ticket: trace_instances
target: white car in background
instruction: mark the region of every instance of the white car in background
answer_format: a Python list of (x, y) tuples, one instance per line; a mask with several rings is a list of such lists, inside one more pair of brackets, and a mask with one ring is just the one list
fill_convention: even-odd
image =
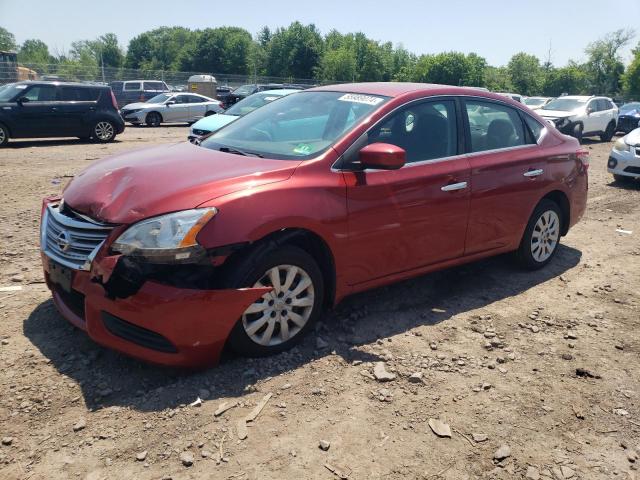
[(616, 130), (618, 109), (610, 98), (591, 96), (563, 96), (555, 99), (539, 109), (537, 113), (563, 133), (572, 136), (581, 142), (583, 137), (599, 136), (602, 142), (610, 142)]
[(128, 104), (121, 109), (120, 113), (124, 120), (135, 125), (145, 124), (151, 127), (156, 127), (163, 123), (192, 123), (204, 117), (225, 111), (220, 101), (199, 94), (185, 93), (161, 93), (145, 102)]
[(541, 96), (535, 97), (525, 97), (522, 103), (524, 104), (532, 110), (536, 110), (544, 106), (554, 99), (551, 97), (539, 97)]
[(613, 174), (615, 180), (621, 182), (640, 178), (640, 128), (637, 128), (625, 136), (617, 140), (613, 147), (608, 160), (608, 172)]

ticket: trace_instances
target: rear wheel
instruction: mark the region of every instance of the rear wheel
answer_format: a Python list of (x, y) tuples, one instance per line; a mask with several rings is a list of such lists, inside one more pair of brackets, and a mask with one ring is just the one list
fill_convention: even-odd
[(537, 206), (531, 216), (526, 228), (517, 253), (517, 258), (520, 264), (525, 268), (533, 270), (541, 268), (550, 262), (557, 250), (559, 244), (562, 221), (562, 212), (556, 203), (550, 200), (543, 199)]
[(155, 112), (151, 112), (146, 116), (145, 123), (150, 127), (159, 127), (162, 121), (162, 118), (159, 113)]
[(300, 341), (304, 334), (310, 330), (320, 314), (323, 305), (324, 287), (322, 274), (317, 264), (311, 256), (304, 251), (294, 246), (283, 246), (276, 249), (264, 250), (250, 255), (238, 265), (234, 265), (233, 272), (229, 281), (233, 288), (249, 287), (272, 287), (272, 291), (265, 294), (248, 307), (231, 332), (229, 339), (230, 346), (238, 353), (249, 356), (265, 356), (287, 350)]
[(583, 135), (583, 125), (581, 124), (577, 124), (573, 127), (572, 136), (575, 138), (580, 142), (578, 143), (582, 143)]
[(605, 131), (601, 136), (600, 134), (600, 138), (602, 142), (610, 142), (612, 139), (615, 132), (615, 126), (614, 122), (610, 122), (607, 126), (606, 130)]
[(0, 124), (0, 147), (5, 146), (8, 142), (9, 138), (9, 134), (8, 130), (4, 125)]
[(101, 120), (96, 123), (94, 127), (92, 136), (97, 142), (101, 143), (105, 143), (113, 141), (116, 135), (116, 130), (114, 124), (109, 121), (105, 120)]

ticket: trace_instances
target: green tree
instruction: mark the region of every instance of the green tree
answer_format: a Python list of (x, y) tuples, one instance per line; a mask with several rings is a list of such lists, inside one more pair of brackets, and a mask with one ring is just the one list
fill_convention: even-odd
[(212, 29), (206, 29), (199, 33), (195, 41), (195, 47), (190, 55), (183, 57), (182, 67), (189, 70), (216, 73), (231, 73), (244, 74), (248, 73), (249, 57), (253, 42), (249, 31), (236, 27), (221, 27)]
[(319, 69), (319, 77), (325, 81), (354, 81), (356, 76), (356, 65), (354, 53), (349, 47), (344, 46), (326, 52), (323, 56), (321, 62)]
[(113, 67), (118, 68), (122, 66), (124, 62), (124, 56), (122, 50), (119, 46), (117, 36), (113, 33), (108, 33), (101, 36), (94, 42), (94, 49), (99, 59), (104, 65), (106, 67)]
[(268, 54), (268, 75), (303, 78), (312, 78), (318, 69), (323, 51), (323, 39), (314, 24), (303, 25), (299, 22), (294, 22), (286, 28), (279, 28), (273, 35), (269, 43)]
[(133, 38), (129, 43), (124, 63), (127, 68), (150, 70), (163, 70), (178, 71), (185, 63), (189, 63), (189, 55), (194, 49), (199, 32), (195, 32), (183, 27), (161, 27), (145, 32)]
[(588, 93), (589, 87), (588, 76), (583, 67), (574, 62), (570, 61), (566, 67), (558, 68), (550, 68), (545, 75), (542, 87), (542, 93), (546, 96), (559, 96), (564, 93), (571, 94), (584, 94)]
[(461, 86), (483, 86), (484, 80), (486, 61), (485, 59), (473, 53), (468, 55), (458, 52), (447, 52), (434, 55), (424, 55), (418, 58), (414, 71), (413, 78), (414, 81)]
[(634, 57), (631, 63), (628, 67), (624, 75), (623, 79), (624, 91), (626, 95), (636, 99), (640, 99), (640, 42), (637, 47), (632, 52)]
[(18, 52), (18, 58), (21, 63), (27, 63), (43, 65), (53, 63), (53, 60), (49, 52), (48, 47), (43, 41), (36, 39), (27, 39), (21, 46)]
[(7, 51), (14, 51), (17, 47), (14, 35), (10, 32), (4, 28), (0, 26), (0, 50)]
[(620, 90), (620, 81), (624, 71), (624, 66), (621, 61), (620, 54), (620, 49), (627, 45), (635, 35), (634, 31), (630, 29), (621, 29), (610, 33), (598, 40), (589, 44), (585, 51), (588, 57), (585, 67), (589, 77), (590, 86), (594, 94), (614, 94)]
[(484, 70), (484, 75), (485, 81), (484, 86), (492, 91), (501, 92), (509, 92), (514, 90), (508, 70), (506, 67), (501, 67), (487, 66)]
[(539, 59), (536, 56), (521, 52), (512, 56), (508, 64), (507, 68), (510, 76), (511, 82), (516, 92), (525, 95), (536, 95), (540, 92), (542, 81), (542, 71)]

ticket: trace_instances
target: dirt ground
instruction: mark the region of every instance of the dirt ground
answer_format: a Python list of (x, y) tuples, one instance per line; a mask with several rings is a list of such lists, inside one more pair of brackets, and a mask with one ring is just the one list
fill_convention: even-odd
[[(355, 296), (325, 315), (316, 332), (291, 352), (265, 359), (228, 358), (220, 367), (193, 373), (147, 365), (100, 347), (58, 315), (43, 282), (37, 245), (41, 196), (60, 192), (68, 178), (98, 158), (125, 150), (186, 139), (187, 127), (130, 128), (111, 145), (96, 145), (75, 140), (15, 141), (0, 152), (0, 287), (21, 286), (21, 290), (0, 292), (0, 479), (340, 479), (640, 479), (640, 220), (640, 185), (617, 185), (605, 171), (610, 144), (591, 142), (590, 195), (586, 216), (567, 236), (553, 264), (533, 274), (516, 269), (508, 257), (494, 258)], [(272, 395), (257, 418), (247, 425), (247, 439), (238, 439), (238, 425), (268, 394)], [(433, 418), (449, 425), (451, 438), (436, 436), (428, 424)], [(383, 384), (372, 375), (377, 361), (393, 378)], [(238, 404), (217, 417), (214, 413), (221, 404)], [(190, 405), (200, 397), (201, 406)]]

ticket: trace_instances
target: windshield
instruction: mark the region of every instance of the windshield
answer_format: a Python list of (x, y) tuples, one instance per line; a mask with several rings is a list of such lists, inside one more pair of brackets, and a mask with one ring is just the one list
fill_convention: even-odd
[(631, 102), (633, 103), (628, 103), (623, 105), (620, 109), (622, 111), (626, 112), (636, 110), (640, 111), (640, 102)]
[(545, 101), (545, 99), (541, 98), (527, 98), (523, 101), (525, 105), (531, 106), (535, 106), (542, 105)]
[(146, 102), (147, 103), (151, 103), (158, 104), (163, 103), (174, 96), (167, 94), (160, 94), (153, 97)]
[(6, 102), (10, 101), (22, 91), (26, 89), (28, 85), (26, 84), (9, 84), (0, 88), (0, 102)]
[(386, 101), (388, 97), (335, 92), (301, 92), (283, 97), (279, 101), (270, 103), (226, 126), (209, 137), (202, 143), (202, 147), (236, 153), (260, 156), (277, 159), (298, 159), (302, 160), (314, 157), (326, 150), (363, 118), (378, 108)]
[(587, 103), (587, 100), (562, 98), (558, 98), (553, 100), (542, 108), (544, 110), (549, 110), (566, 111), (568, 112), (573, 111), (582, 107)]
[(249, 95), (256, 91), (257, 87), (256, 85), (245, 85), (239, 87), (232, 92), (236, 95), (240, 95), (244, 96)]
[(279, 95), (261, 93), (257, 93), (247, 97), (234, 105), (224, 112), (226, 115), (242, 116), (258, 108), (263, 106), (272, 101), (283, 96)]

